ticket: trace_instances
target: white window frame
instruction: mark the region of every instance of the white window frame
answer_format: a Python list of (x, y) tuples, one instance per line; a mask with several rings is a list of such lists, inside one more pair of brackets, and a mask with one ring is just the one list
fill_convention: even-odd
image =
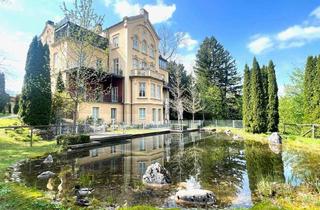
[(154, 58), (155, 56), (154, 51), (154, 47), (151, 43), (150, 48), (150, 57)]
[(150, 88), (151, 86), (151, 96), (152, 98), (156, 98), (156, 85), (153, 83), (152, 82)]
[(155, 124), (157, 121), (157, 109), (156, 108), (152, 108), (152, 120)]
[(117, 116), (117, 108), (111, 108), (111, 120), (116, 120)]
[(161, 99), (161, 85), (157, 85), (156, 92), (156, 97), (157, 99)]
[(112, 40), (113, 48), (118, 48), (119, 46), (119, 35), (117, 35), (113, 37)]
[(120, 67), (119, 69), (119, 58), (114, 58), (113, 61), (113, 70), (115, 74), (116, 72), (114, 71), (119, 71)]
[(134, 69), (138, 69), (139, 67), (139, 60), (137, 58), (133, 58), (132, 62), (133, 68)]
[(147, 44), (146, 40), (143, 40), (142, 42), (142, 46), (141, 51), (146, 54), (147, 54)]
[(139, 119), (141, 120), (145, 120), (146, 118), (146, 108), (139, 108)]
[(139, 46), (138, 35), (135, 34), (133, 38), (133, 48), (137, 50), (139, 50)]
[(95, 122), (99, 119), (100, 112), (100, 108), (98, 107), (92, 107), (92, 117)]
[(112, 87), (111, 90), (111, 102), (118, 102), (118, 87)]
[(139, 82), (139, 97), (146, 97), (146, 82)]

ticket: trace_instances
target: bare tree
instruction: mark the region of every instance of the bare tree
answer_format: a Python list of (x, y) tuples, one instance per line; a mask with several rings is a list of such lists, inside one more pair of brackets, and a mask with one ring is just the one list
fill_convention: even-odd
[(167, 24), (163, 24), (159, 26), (157, 32), (160, 38), (159, 50), (161, 55), (164, 59), (169, 60), (175, 57), (177, 50), (180, 44), (184, 38), (185, 34), (186, 33), (181, 32), (173, 33), (175, 32), (171, 31)]
[(108, 55), (107, 46), (107, 39), (100, 35), (104, 16), (100, 16), (96, 14), (92, 6), (92, 0), (74, 0), (73, 6), (72, 10), (68, 8), (64, 2), (62, 7), (68, 26), (67, 33), (56, 34), (56, 37), (58, 37), (68, 45), (61, 44), (60, 50), (63, 58), (67, 67), (67, 86), (66, 90), (73, 103), (73, 123), (75, 127), (78, 117), (78, 107), (81, 102), (92, 100), (100, 100), (105, 94), (109, 93), (111, 86), (107, 87), (104, 85), (108, 75), (106, 68), (108, 68), (108, 64), (103, 64), (104, 61), (100, 60), (100, 64), (96, 59), (95, 52), (98, 49), (104, 51), (105, 55)]
[(190, 87), (187, 89), (188, 93), (186, 99), (186, 101), (184, 105), (187, 112), (192, 113), (192, 121), (194, 124), (194, 118), (195, 114), (201, 111), (203, 107), (202, 108), (202, 103), (201, 99), (200, 94), (196, 85), (195, 78), (193, 77), (191, 77), (191, 84), (187, 87)]
[[(185, 105), (184, 105), (186, 101), (185, 94), (186, 91), (185, 86), (182, 82), (182, 77), (183, 65), (181, 64), (177, 64), (174, 62), (169, 64), (169, 68), (172, 68), (172, 74), (170, 74), (170, 80), (171, 86), (170, 91), (172, 98), (170, 102), (171, 107), (177, 114), (178, 123), (181, 127), (183, 119), (183, 114)], [(182, 127), (179, 128), (182, 129)]]

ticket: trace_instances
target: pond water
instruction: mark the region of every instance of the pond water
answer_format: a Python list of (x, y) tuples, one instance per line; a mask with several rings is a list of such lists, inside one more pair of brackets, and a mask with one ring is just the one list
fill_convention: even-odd
[[(287, 182), (293, 185), (298, 185), (305, 180), (306, 176), (310, 177), (315, 176), (319, 177), (320, 173), (318, 165), (319, 161), (316, 156), (293, 151), (283, 151), (275, 146), (253, 142), (233, 141), (231, 137), (221, 134), (214, 134), (195, 132), (190, 133), (179, 134), (172, 133), (113, 142), (86, 151), (67, 153), (53, 154), (54, 164), (43, 164), (44, 158), (28, 160), (20, 166), (21, 180), (28, 186), (43, 190), (54, 198), (63, 202), (74, 202), (74, 186), (91, 187), (95, 189), (90, 198), (100, 202), (104, 205), (114, 204), (119, 205), (149, 205), (161, 207), (177, 207), (173, 197), (177, 191), (177, 187), (180, 182), (184, 182), (191, 177), (196, 177), (203, 189), (211, 190), (217, 198), (216, 208), (249, 207), (256, 201), (254, 193), (257, 188), (257, 183), (263, 179), (280, 182)], [(144, 186), (141, 180), (146, 169), (150, 164), (158, 162), (166, 168), (171, 175), (173, 183), (167, 189), (152, 189)], [(52, 171), (57, 175), (47, 180), (40, 180), (36, 178), (43, 171)]]

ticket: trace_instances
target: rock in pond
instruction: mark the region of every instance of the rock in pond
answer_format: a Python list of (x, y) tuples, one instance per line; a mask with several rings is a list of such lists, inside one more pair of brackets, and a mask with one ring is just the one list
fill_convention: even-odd
[(216, 200), (214, 195), (212, 191), (201, 189), (188, 189), (184, 190), (180, 190), (176, 193), (175, 198), (176, 203), (180, 205), (184, 205), (197, 206), (211, 205), (215, 203)]
[(268, 138), (269, 143), (274, 144), (282, 144), (282, 139), (280, 135), (276, 132), (273, 132)]
[(45, 159), (43, 162), (45, 164), (49, 164), (53, 163), (53, 159), (52, 155), (49, 154)]
[(143, 183), (148, 186), (153, 187), (161, 187), (168, 186), (171, 182), (171, 178), (167, 170), (162, 166), (158, 163), (154, 163), (149, 166), (148, 167), (144, 175), (143, 176)]
[(50, 171), (47, 171), (43, 172), (36, 177), (39, 179), (47, 179), (51, 178), (55, 176), (55, 173), (54, 173)]
[(84, 207), (89, 206), (89, 201), (87, 199), (81, 198), (77, 198), (76, 200), (76, 204), (79, 206), (83, 206)]
[(78, 185), (76, 185), (75, 188), (75, 193), (78, 198), (82, 198), (87, 196), (91, 194), (93, 194), (91, 193), (95, 190), (92, 188), (82, 188)]

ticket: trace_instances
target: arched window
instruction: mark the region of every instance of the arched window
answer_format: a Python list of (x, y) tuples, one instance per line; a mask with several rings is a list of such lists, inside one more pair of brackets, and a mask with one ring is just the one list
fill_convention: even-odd
[(135, 34), (133, 38), (133, 48), (139, 50), (139, 47), (138, 36)]
[(150, 45), (150, 57), (154, 58), (154, 46), (152, 45)]
[(143, 53), (147, 53), (147, 42), (144, 40), (143, 39), (142, 46), (142, 51)]

